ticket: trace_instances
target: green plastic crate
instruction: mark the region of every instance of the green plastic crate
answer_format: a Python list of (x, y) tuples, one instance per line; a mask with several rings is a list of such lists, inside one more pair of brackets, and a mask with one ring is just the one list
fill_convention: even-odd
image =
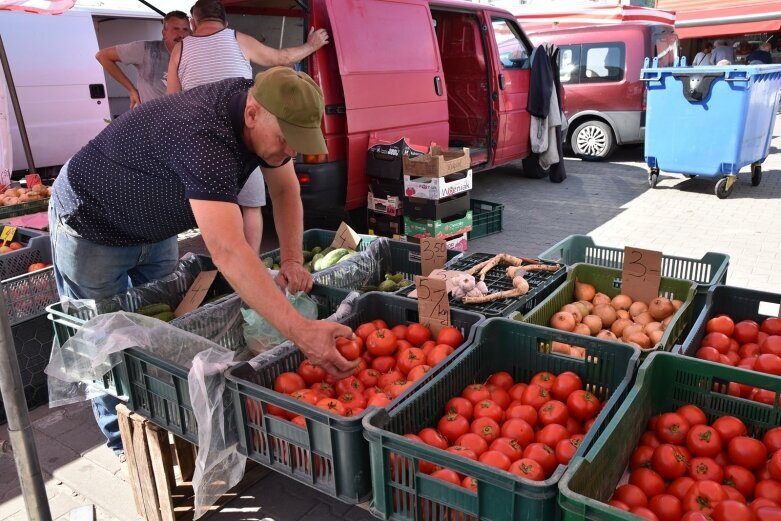
[[(547, 326), (549, 325), (551, 317), (565, 305), (574, 302), (575, 279), (593, 285), (597, 291), (613, 297), (620, 293), (622, 270), (579, 263), (574, 265), (569, 269), (566, 281), (537, 307), (520, 319), (524, 322)], [(694, 320), (692, 303), (694, 299), (696, 290), (695, 285), (689, 281), (662, 277), (660, 285), (660, 295), (684, 301), (670, 322), (659, 344), (648, 349), (641, 350), (643, 356), (658, 349), (670, 351), (676, 343), (682, 339), (686, 330), (692, 325)], [(613, 341), (613, 345), (620, 343)], [(584, 335), (578, 335), (581, 339)]]
[[(255, 369), (248, 364), (241, 364), (226, 372), (228, 388), (233, 392), (234, 409), (240, 426), (239, 449), (251, 459), (347, 503), (355, 504), (368, 500), (372, 493), (368, 443), (364, 437), (362, 422), (367, 410), (354, 417), (337, 416), (272, 390), (274, 381), (281, 372), (295, 371), (304, 357), (298, 349), (291, 349), (272, 360), (266, 360)], [(362, 323), (377, 319), (385, 320), (390, 326), (418, 321), (417, 302), (387, 293), (372, 292), (361, 296), (354, 304), (353, 314), (340, 322), (354, 329)], [(403, 394), (391, 402), (390, 408), (400, 403), (443, 370), (472, 340), (476, 326), (484, 320), (479, 314), (452, 309), (451, 323), (463, 331), (465, 343)], [(308, 426), (304, 429), (290, 422), (267, 414), (268, 406), (276, 406), (303, 416)]]
[[(732, 318), (736, 323), (743, 320), (753, 320), (760, 324), (765, 318), (778, 316), (777, 307), (781, 299), (781, 294), (772, 293), (749, 289), (727, 286), (714, 286), (707, 292), (707, 300), (703, 310), (695, 319), (694, 323), (689, 333), (681, 345), (676, 345), (672, 352), (690, 356), (694, 356), (706, 332), (707, 321), (717, 315), (726, 314)], [(769, 306), (769, 310), (761, 311), (763, 305)]]
[[(403, 437), (405, 433), (416, 433), (424, 427), (435, 427), (449, 398), (460, 395), (465, 385), (485, 381), (491, 373), (508, 370), (517, 382), (528, 382), (538, 371), (549, 371), (555, 374), (572, 370), (582, 378), (586, 388), (607, 402), (576, 454), (583, 454), (602, 431), (627, 393), (640, 355), (639, 350), (627, 345), (617, 345), (597, 339), (582, 339), (572, 334), (501, 318), (491, 318), (479, 327), (475, 341), (443, 371), (405, 402), (387, 412), (379, 409), (363, 420), (370, 445), (374, 494), (372, 513), (379, 518), (409, 521), (424, 518), (422, 510), (435, 511), (442, 515), (436, 519), (466, 519), (475, 521), (556, 520), (560, 515), (556, 502), (558, 482), (566, 469), (561, 464), (550, 478), (542, 482), (533, 482)], [(477, 493), (449, 484), (416, 471), (420, 459), (477, 479)], [(550, 353), (553, 340), (582, 345), (586, 351), (585, 360)], [(391, 453), (395, 461), (391, 469)]]
[[(695, 259), (666, 255), (662, 255), (662, 276), (666, 277), (689, 280), (697, 283), (697, 295), (695, 299), (695, 313), (699, 313), (705, 303), (705, 297), (708, 289), (714, 285), (726, 283), (729, 260), (729, 256), (721, 253), (708, 252), (700, 259)], [(582, 235), (571, 235), (539, 255), (541, 259), (564, 263), (568, 266), (578, 263), (585, 263), (617, 269), (623, 269), (624, 248), (619, 248), (596, 245), (590, 236)]]
[(39, 200), (16, 204), (9, 206), (4, 206), (0, 207), (0, 219), (8, 218), (35, 213), (40, 212), (47, 211), (50, 198), (45, 198)]
[[(611, 497), (629, 462), (632, 454), (646, 428), (647, 422), (652, 415), (673, 411), (684, 404), (694, 404), (704, 410), (710, 422), (723, 415), (734, 415), (746, 423), (749, 436), (761, 436), (769, 429), (781, 425), (781, 409), (778, 405), (781, 392), (781, 379), (768, 375), (745, 371), (728, 366), (662, 352), (650, 354), (639, 370), (636, 381), (626, 399), (605, 430), (585, 456), (571, 462), (559, 485), (559, 499), (564, 521), (634, 521), (639, 518), (603, 503)], [(776, 407), (726, 395), (729, 381), (760, 387), (774, 392)]]
[(504, 205), (502, 204), (473, 199), (471, 201), (471, 209), (473, 213), (473, 219), (472, 230), (468, 232), (468, 240), (471, 240), (501, 232), (503, 228), (502, 218)]

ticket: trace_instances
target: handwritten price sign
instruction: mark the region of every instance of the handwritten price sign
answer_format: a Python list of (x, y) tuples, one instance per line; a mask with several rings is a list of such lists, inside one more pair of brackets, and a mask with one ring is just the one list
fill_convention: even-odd
[(417, 288), (419, 319), (420, 323), (430, 328), (435, 336), (442, 328), (450, 325), (450, 312), (447, 289), (445, 281), (441, 279), (418, 276), (416, 276), (415, 280)]
[(622, 293), (628, 295), (635, 301), (649, 302), (659, 296), (659, 291), (661, 280), (662, 252), (631, 247), (625, 247), (624, 254), (624, 265), (622, 273)]
[(361, 237), (349, 226), (346, 223), (342, 222), (337, 230), (334, 240), (331, 245), (334, 249), (341, 248), (348, 248), (356, 251), (361, 241)]
[(28, 189), (32, 189), (33, 187), (42, 183), (40, 176), (37, 174), (29, 174), (25, 176), (25, 178), (26, 184)]
[(420, 242), (421, 250), (422, 275), (428, 277), (433, 270), (444, 268), (447, 258), (446, 240), (429, 237), (427, 238), (422, 238)]

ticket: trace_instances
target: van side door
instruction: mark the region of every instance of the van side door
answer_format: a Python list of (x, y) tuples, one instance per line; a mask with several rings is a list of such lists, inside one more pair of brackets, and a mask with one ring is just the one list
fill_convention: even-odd
[(353, 206), (357, 194), (361, 193), (365, 203), (366, 191), (365, 163), (370, 136), (382, 141), (394, 142), (405, 136), (412, 144), (427, 145), (433, 141), (444, 146), (448, 145), (449, 131), (447, 93), (435, 31), (427, 0), (325, 0), (344, 92), (347, 138), (348, 206)]
[(530, 57), (532, 49), (530, 42), (520, 28), (516, 20), (499, 13), (488, 12), (489, 21), (488, 26), (494, 44), (488, 44), (493, 50), (493, 62), (494, 74), (492, 101), (497, 122), (495, 164), (500, 164), (527, 156), (530, 151), (529, 133), (530, 119), (527, 108), (530, 84)]

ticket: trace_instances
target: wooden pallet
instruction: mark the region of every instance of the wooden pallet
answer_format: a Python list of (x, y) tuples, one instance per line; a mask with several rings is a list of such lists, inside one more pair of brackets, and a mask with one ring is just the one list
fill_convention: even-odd
[[(169, 433), (138, 414), (132, 413), (125, 405), (119, 404), (117, 410), (120, 430), (127, 460), (129, 478), (138, 515), (149, 521), (187, 521), (193, 519), (194, 509), (194, 494), (191, 482), (195, 468), (196, 446), (183, 439)], [(248, 461), (244, 479), (230, 491), (219, 498), (211, 508), (212, 512), (266, 475), (270, 471), (266, 468)]]

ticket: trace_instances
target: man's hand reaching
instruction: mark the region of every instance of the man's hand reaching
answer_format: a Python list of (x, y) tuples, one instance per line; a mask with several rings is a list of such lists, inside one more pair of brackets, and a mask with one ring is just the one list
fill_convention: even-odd
[(311, 46), (315, 51), (319, 49), (325, 45), (329, 43), (329, 36), (326, 30), (322, 28), (315, 30), (313, 26), (310, 30), (307, 41), (307, 44)]
[(305, 326), (299, 329), (292, 340), (313, 364), (321, 367), (333, 376), (340, 379), (351, 375), (360, 362), (358, 360), (348, 361), (337, 351), (335, 342), (338, 337), (354, 338), (353, 332), (349, 327), (333, 322), (318, 320), (320, 321), (308, 321)]
[(284, 261), (281, 266), (277, 276), (275, 280), (282, 290), (286, 289), (293, 294), (300, 291), (310, 292), (313, 283), (311, 274), (304, 268), (301, 263), (294, 261)]

